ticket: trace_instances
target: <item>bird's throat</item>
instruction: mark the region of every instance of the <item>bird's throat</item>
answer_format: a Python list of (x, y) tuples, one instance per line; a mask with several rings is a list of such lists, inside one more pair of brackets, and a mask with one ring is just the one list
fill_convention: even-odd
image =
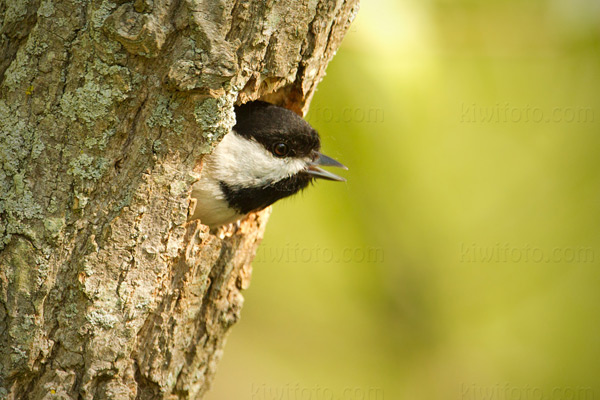
[(294, 194), (307, 187), (311, 180), (310, 175), (303, 173), (297, 174), (273, 183), (267, 184), (257, 187), (251, 187), (231, 186), (222, 181), (220, 183), (221, 189), (231, 207), (243, 214), (263, 209), (283, 198)]

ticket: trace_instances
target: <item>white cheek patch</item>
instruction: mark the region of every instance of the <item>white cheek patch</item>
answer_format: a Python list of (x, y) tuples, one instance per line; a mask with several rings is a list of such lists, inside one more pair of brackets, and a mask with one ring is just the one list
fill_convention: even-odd
[(305, 168), (308, 160), (293, 158), (280, 158), (276, 157), (259, 143), (253, 140), (247, 139), (232, 131), (224, 137), (207, 159), (203, 173), (211, 174), (213, 179), (224, 182), (229, 185), (246, 187), (251, 186), (260, 186), (278, 181), (293, 175)]
[(204, 157), (200, 180), (193, 185), (191, 196), (198, 200), (192, 219), (200, 219), (202, 223), (212, 227), (222, 225), (239, 219), (244, 216), (229, 206), (221, 187), (221, 182), (234, 187), (256, 187), (276, 182), (293, 175), (304, 169), (310, 160), (294, 158), (280, 158), (276, 157), (257, 142), (245, 138), (232, 131), (226, 135), (216, 147), (211, 155)]

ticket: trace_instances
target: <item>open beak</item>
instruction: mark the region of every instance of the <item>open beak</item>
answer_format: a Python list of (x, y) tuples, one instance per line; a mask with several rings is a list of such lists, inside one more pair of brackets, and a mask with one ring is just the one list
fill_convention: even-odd
[(348, 168), (334, 159), (327, 156), (318, 152), (316, 153), (317, 157), (307, 166), (306, 172), (313, 177), (323, 179), (343, 182), (347, 180), (339, 176), (320, 168), (320, 166), (329, 166), (338, 167), (347, 170)]

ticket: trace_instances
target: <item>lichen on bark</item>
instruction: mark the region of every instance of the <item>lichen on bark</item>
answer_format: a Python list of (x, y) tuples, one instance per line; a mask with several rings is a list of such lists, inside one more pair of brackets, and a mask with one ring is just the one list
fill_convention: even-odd
[(357, 1), (292, 1), (176, 0), (94, 1), (0, 0), (0, 301), (0, 399), (90, 399), (201, 398), (210, 385), (230, 327), (238, 320), (243, 301), (241, 291), (249, 285), (252, 257), (261, 238), (270, 210), (252, 214), (240, 224), (212, 232), (198, 221), (186, 221), (191, 208), (190, 189), (201, 173), (201, 160), (235, 124), (233, 105), (261, 98), (279, 104), (302, 114), (357, 10)]

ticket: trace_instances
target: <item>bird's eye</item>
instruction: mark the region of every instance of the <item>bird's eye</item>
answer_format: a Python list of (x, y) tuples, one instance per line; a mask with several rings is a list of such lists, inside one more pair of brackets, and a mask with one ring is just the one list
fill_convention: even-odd
[(283, 157), (287, 155), (289, 151), (287, 144), (283, 143), (279, 142), (281, 143), (276, 143), (273, 147), (273, 152), (276, 156), (281, 157)]

